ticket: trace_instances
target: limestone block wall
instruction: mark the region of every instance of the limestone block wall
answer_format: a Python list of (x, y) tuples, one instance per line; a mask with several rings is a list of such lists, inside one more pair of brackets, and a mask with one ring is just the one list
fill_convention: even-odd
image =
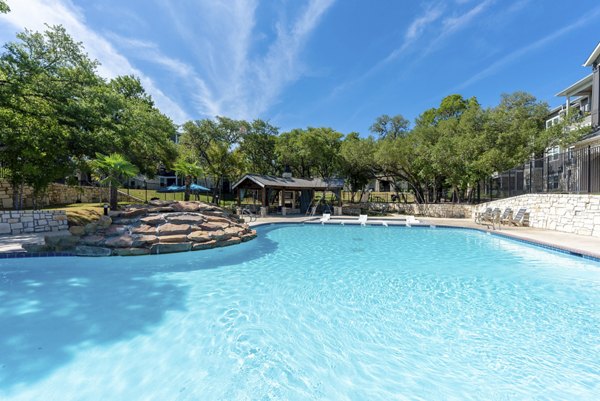
[(444, 218), (470, 218), (473, 213), (473, 205), (463, 204), (447, 204), (442, 203), (438, 204), (395, 204), (398, 212), (409, 215)]
[(41, 211), (38, 210), (34, 211), (6, 211), (0, 212), (0, 234), (4, 235), (7, 234), (13, 235), (27, 233), (36, 233), (43, 232), (67, 230), (68, 226), (66, 212), (61, 210), (53, 210)]
[[(69, 204), (78, 202), (87, 203), (92, 203), (107, 202), (109, 197), (108, 188), (104, 187), (78, 186), (71, 186), (53, 183), (49, 186), (44, 196), (38, 202), (37, 206), (42, 207), (50, 205), (56, 205)], [(13, 191), (8, 181), (0, 180), (0, 207), (3, 209), (13, 209)], [(24, 208), (29, 208), (33, 207), (33, 191), (31, 187), (25, 186), (23, 190), (23, 204)], [(119, 201), (135, 201), (134, 197), (130, 197), (123, 193), (119, 193)]]
[(515, 212), (521, 208), (526, 208), (530, 214), (529, 225), (533, 227), (591, 236), (600, 237), (600, 195), (549, 194), (529, 194), (490, 202), (479, 205), (472, 210), (477, 211), (488, 207), (504, 209), (509, 207)]

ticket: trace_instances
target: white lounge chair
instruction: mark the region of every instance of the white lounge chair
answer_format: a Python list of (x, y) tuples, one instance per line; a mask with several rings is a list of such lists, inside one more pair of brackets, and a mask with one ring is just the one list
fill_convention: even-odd
[(327, 213), (324, 213), (319, 221), (323, 224), (331, 219), (331, 214)]
[(407, 225), (414, 224), (418, 224), (421, 222), (415, 218), (415, 217), (411, 215), (406, 217), (406, 223)]
[(361, 226), (365, 226), (367, 222), (368, 217), (365, 213), (365, 215), (359, 215), (358, 222)]

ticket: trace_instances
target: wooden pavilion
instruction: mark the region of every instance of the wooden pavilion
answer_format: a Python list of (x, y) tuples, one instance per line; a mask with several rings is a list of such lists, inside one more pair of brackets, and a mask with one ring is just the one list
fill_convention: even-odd
[(240, 206), (249, 193), (252, 193), (254, 200), (259, 200), (261, 215), (280, 213), (284, 215), (298, 213), (305, 213), (311, 208), (315, 193), (321, 190), (324, 194), (328, 191), (334, 193), (340, 206), (341, 206), (341, 191), (343, 187), (343, 180), (335, 179), (325, 180), (316, 178), (310, 179), (293, 178), (289, 176), (280, 177), (264, 175), (247, 174), (232, 186), (232, 190), (237, 191), (237, 201)]

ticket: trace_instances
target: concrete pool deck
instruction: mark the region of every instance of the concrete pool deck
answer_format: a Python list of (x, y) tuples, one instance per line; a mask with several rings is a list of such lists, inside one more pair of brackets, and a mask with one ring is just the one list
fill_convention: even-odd
[[(459, 227), (476, 229), (517, 239), (537, 243), (547, 247), (551, 247), (600, 259), (600, 238), (567, 233), (551, 230), (547, 230), (528, 227), (512, 227), (502, 226), (500, 230), (493, 230), (483, 225), (476, 224), (472, 219), (456, 219), (421, 217), (416, 217), (424, 225), (429, 225)], [(0, 236), (0, 253), (15, 253), (24, 252), (22, 244), (43, 244), (45, 235), (65, 235), (68, 231), (32, 234), (8, 235)], [(274, 223), (301, 223), (305, 222), (314, 224), (318, 222), (321, 216), (309, 217), (303, 216), (277, 216), (257, 219), (257, 221), (248, 224), (252, 226)], [(385, 221), (390, 225), (405, 225), (398, 219), (404, 219), (403, 214), (383, 217), (370, 217), (368, 222)], [(332, 216), (332, 220), (339, 222), (343, 220), (346, 224), (356, 224), (357, 217), (347, 216)]]

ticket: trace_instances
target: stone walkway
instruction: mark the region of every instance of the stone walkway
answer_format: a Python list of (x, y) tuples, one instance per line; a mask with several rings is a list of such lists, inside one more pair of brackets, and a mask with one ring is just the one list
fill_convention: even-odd
[(4, 235), (0, 236), (0, 253), (24, 252), (22, 245), (25, 244), (44, 244), (44, 236), (49, 236), (62, 235), (69, 234), (69, 231), (65, 230), (63, 231), (47, 232), (26, 234), (10, 235)]
[[(502, 226), (501, 230), (494, 231), (483, 226), (476, 224), (470, 219), (460, 219), (424, 218), (420, 217), (421, 224), (473, 228), (485, 231), (489, 231), (523, 240), (527, 240), (549, 246), (594, 257), (600, 259), (600, 238), (566, 233), (550, 230), (546, 230), (527, 227), (510, 227)], [(23, 252), (22, 243), (43, 243), (45, 235), (61, 235), (67, 231), (9, 236), (0, 236), (0, 253)], [(256, 222), (248, 223), (251, 227), (263, 224), (276, 223), (288, 223), (317, 222), (320, 216), (311, 218), (304, 216), (275, 216), (277, 217), (259, 218)], [(373, 217), (369, 220), (386, 220), (393, 224), (392, 220), (404, 217), (399, 215), (388, 217)], [(356, 220), (356, 217), (343, 216), (342, 218), (347, 221)], [(332, 219), (338, 219), (335, 215)]]

